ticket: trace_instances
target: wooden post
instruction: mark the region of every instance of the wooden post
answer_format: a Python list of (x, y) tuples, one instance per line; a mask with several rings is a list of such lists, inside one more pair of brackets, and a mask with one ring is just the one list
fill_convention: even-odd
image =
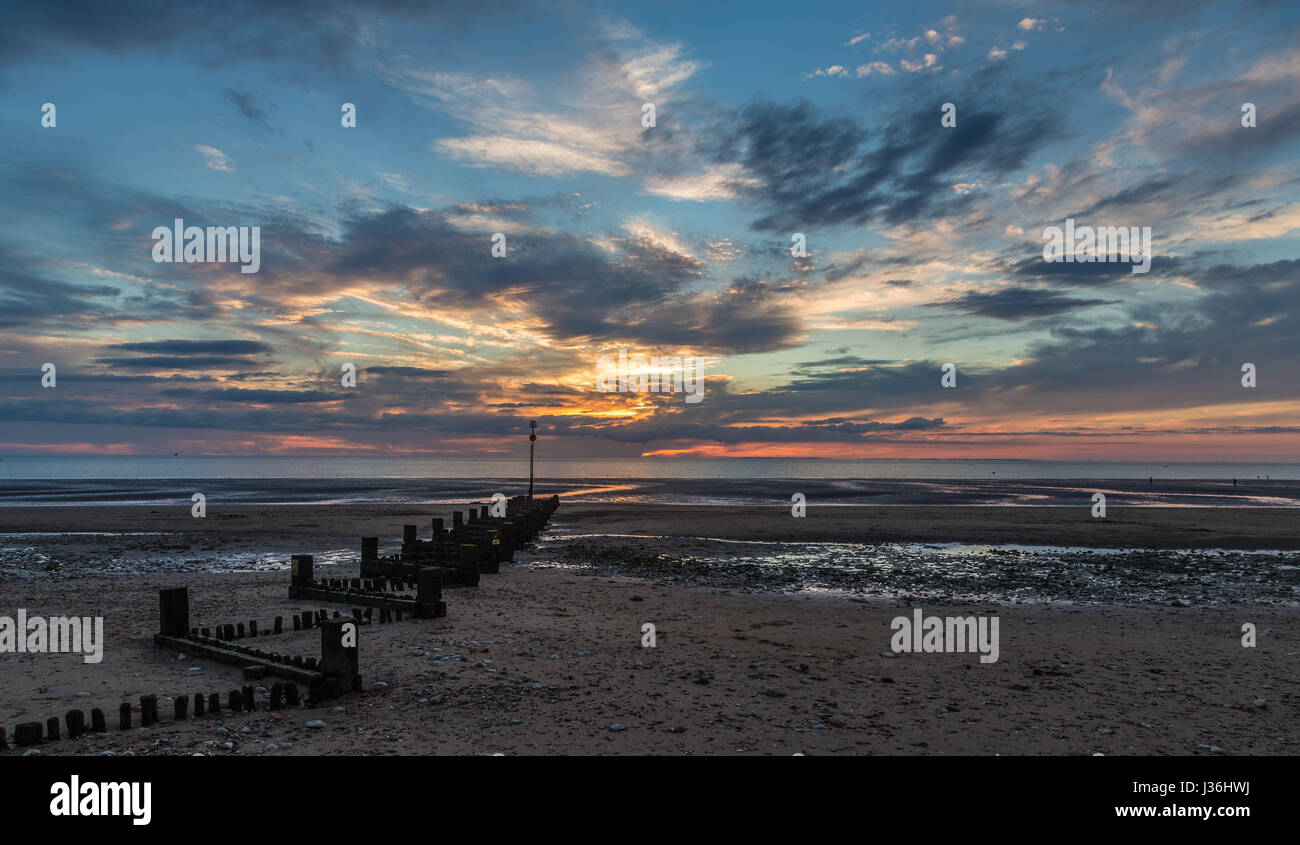
[(360, 687), (359, 662), (359, 627), (355, 620), (348, 618), (330, 618), (321, 625), (321, 673), (336, 678), (340, 692), (349, 692)]
[(160, 612), (160, 633), (171, 636), (184, 637), (188, 635), (190, 629), (189, 622), (188, 587), (180, 587), (160, 590), (159, 594)]
[(297, 554), (291, 556), (292, 574), (292, 584), (306, 586), (313, 582), (313, 556), (309, 554)]

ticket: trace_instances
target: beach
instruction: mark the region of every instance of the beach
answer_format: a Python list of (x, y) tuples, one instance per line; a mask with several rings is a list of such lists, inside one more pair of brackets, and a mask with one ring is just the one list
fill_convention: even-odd
[[(184, 508), (62, 507), (0, 509), (0, 580), (7, 600), (0, 613), (104, 615), (107, 642), (102, 663), (86, 665), (78, 655), (4, 655), (0, 725), (100, 707), (115, 729), (118, 703), (158, 694), (164, 725), (44, 744), (41, 754), (930, 754), (1294, 754), (1300, 637), (1295, 629), (1300, 512), (1289, 509), (1114, 508), (1102, 521), (1083, 508), (965, 507), (809, 507), (806, 518), (792, 518), (789, 509), (562, 503), (541, 541), (474, 587), (446, 588), (447, 617), (362, 626), (359, 649), (364, 691), (313, 707), (171, 720), (171, 694), (224, 692), (242, 685), (240, 669), (182, 656), (154, 645), (160, 588), (188, 586), (193, 626), (270, 619), (315, 607), (287, 599), (289, 553), (317, 553), (319, 576), (355, 577), (359, 536), (379, 536), (384, 547), (399, 542), (403, 524), (419, 524), (421, 537), (449, 507), (410, 505), (213, 507), (201, 521)], [(891, 620), (919, 608), (927, 615), (998, 616), (1001, 639), (997, 663), (982, 663), (976, 653), (898, 653), (891, 649)], [(822, 565), (786, 565), (760, 545), (809, 543)], [(320, 642), (315, 630), (266, 637), (267, 647), (307, 654)], [(874, 569), (825, 566), (828, 555), (863, 554)], [(952, 543), (976, 545), (957, 567), (951, 563)], [(1244, 623), (1256, 626), (1257, 645), (1242, 647)], [(655, 647), (643, 647), (644, 624), (655, 625)]]

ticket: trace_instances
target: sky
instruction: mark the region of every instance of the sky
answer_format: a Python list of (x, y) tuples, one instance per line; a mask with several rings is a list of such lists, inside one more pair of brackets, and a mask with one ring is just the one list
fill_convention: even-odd
[[(902, 3), (428, 3), (6, 3), (0, 32), (0, 454), (515, 455), (532, 419), (551, 456), (626, 458), (640, 456), (1300, 461), (1300, 6), (1280, 2)], [(180, 218), (188, 226), (259, 227), (260, 267), (250, 274), (233, 262), (155, 262), (155, 230)], [(1076, 225), (1150, 228), (1150, 272), (1126, 262), (1046, 262), (1045, 229)], [(695, 359), (705, 394), (600, 391), (600, 359), (635, 356)], [(44, 364), (55, 364), (55, 386), (42, 386)], [(1255, 387), (1243, 386), (1243, 364), (1254, 364)]]

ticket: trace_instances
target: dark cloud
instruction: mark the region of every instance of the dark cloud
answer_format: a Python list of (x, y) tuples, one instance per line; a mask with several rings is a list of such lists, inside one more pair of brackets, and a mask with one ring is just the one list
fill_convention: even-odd
[(313, 68), (347, 71), (355, 69), (359, 54), (366, 49), (365, 31), (381, 21), (402, 25), (433, 26), (446, 30), (507, 23), (537, 13), (526, 4), (505, 0), (435, 0), (429, 3), (416, 0), (284, 0), (271, 4), (248, 0), (197, 0), (181, 4), (160, 4), (146, 0), (66, 0), (55, 5), (35, 0), (19, 0), (5, 5), (5, 26), (0, 29), (0, 64), (12, 63), (65, 46), (71, 49), (91, 49), (117, 55), (135, 52), (167, 53), (182, 47), (200, 60), (212, 63), (292, 58)]
[(125, 357), (102, 357), (94, 359), (96, 363), (112, 366), (143, 369), (175, 368), (180, 369), (199, 367), (238, 367), (250, 363), (249, 358), (233, 356), (214, 356), (194, 355), (192, 356), (145, 356), (129, 358)]
[(225, 402), (282, 403), (313, 403), (330, 402), (350, 399), (358, 394), (330, 393), (318, 390), (298, 391), (293, 390), (239, 389), (233, 388), (206, 390), (197, 390), (186, 388), (173, 388), (159, 391), (159, 395), (171, 397), (183, 397)]
[(972, 291), (945, 302), (931, 303), (932, 307), (951, 309), (969, 314), (1007, 320), (1019, 320), (1052, 316), (1097, 305), (1117, 304), (1121, 300), (1081, 299), (1050, 290), (1022, 288), (1017, 287), (991, 292)]
[(271, 128), (268, 117), (265, 111), (257, 105), (252, 94), (226, 88), (225, 94), (244, 116), (251, 121), (269, 129)]
[(971, 196), (954, 194), (950, 189), (958, 174), (1001, 176), (1020, 168), (1032, 153), (1063, 134), (1063, 122), (1057, 108), (1048, 103), (1013, 102), (1004, 104), (973, 87), (952, 97), (960, 104), (956, 128), (940, 127), (938, 102), (932, 111), (910, 109), (883, 131), (873, 132), (844, 117), (827, 116), (808, 102), (792, 104), (756, 103), (738, 112), (707, 146), (715, 161), (740, 163), (759, 184), (734, 186), (754, 205), (767, 213), (752, 223), (755, 229), (769, 231), (802, 231), (816, 226), (859, 225), (880, 221), (899, 225), (958, 213), (970, 206)]
[(683, 346), (711, 352), (756, 352), (791, 346), (802, 333), (797, 317), (770, 284), (738, 279), (722, 293), (707, 295), (693, 290), (704, 279), (701, 261), (673, 251), (648, 238), (611, 233), (603, 245), (587, 237), (564, 232), (522, 233), (509, 236), (506, 258), (491, 258), (488, 238), (456, 227), (444, 212), (396, 208), (374, 214), (354, 216), (346, 221), (341, 239), (328, 241), (318, 236), (282, 229), (279, 236), (302, 261), (294, 277), (274, 286), (278, 296), (297, 291), (318, 293), (351, 285), (358, 276), (403, 284), (423, 305), (457, 311), (484, 309), (507, 297), (526, 302), (541, 331), (554, 339), (578, 343), (634, 343), (649, 346)]
[(245, 356), (269, 352), (273, 349), (269, 344), (257, 341), (239, 340), (194, 340), (174, 339), (169, 340), (138, 342), (132, 342), (113, 344), (110, 348), (136, 352), (167, 353), (178, 355), (220, 354)]
[(1158, 278), (1180, 272), (1186, 267), (1186, 263), (1176, 256), (1162, 255), (1152, 255), (1149, 272), (1142, 274), (1133, 273), (1134, 261), (1083, 262), (1045, 261), (1041, 252), (1013, 264), (1006, 269), (1015, 275), (1049, 283), (1077, 286), (1094, 286), (1129, 281), (1141, 281), (1147, 278)]

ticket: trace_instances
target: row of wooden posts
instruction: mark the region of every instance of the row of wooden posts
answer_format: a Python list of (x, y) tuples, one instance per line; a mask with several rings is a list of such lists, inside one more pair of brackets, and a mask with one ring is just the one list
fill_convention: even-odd
[[(378, 609), (378, 622), (401, 621), (404, 612), (415, 618), (433, 618), (446, 615), (442, 586), (478, 585), (480, 573), (495, 573), (543, 529), (558, 505), (558, 496), (540, 500), (519, 496), (506, 500), (505, 516), (491, 516), (491, 505), (475, 503), (466, 510), (454, 510), (450, 531), (439, 517), (432, 520), (432, 538), (418, 540), (418, 525), (405, 525), (400, 556), (380, 558), (377, 537), (362, 538), (361, 579), (314, 579), (312, 555), (293, 555), (290, 597), (340, 602), (354, 605), (347, 617), (324, 609), (290, 615), (293, 630), (321, 629), (321, 659), (269, 652), (236, 641), (284, 633), (283, 617), (276, 616), (269, 631), (255, 620), (204, 627), (189, 626), (189, 587), (159, 590), (160, 628), (154, 642), (195, 656), (244, 667), (245, 677), (280, 676), (270, 685), (268, 709), (297, 706), (302, 700), (299, 683), (308, 685), (307, 700), (314, 704), (361, 687), (357, 644), (348, 642), (346, 625), (372, 624)], [(219, 693), (175, 696), (172, 715), (176, 721), (218, 714), (223, 710)], [(44, 722), (24, 722), (14, 726), (13, 745), (23, 747), (61, 739), (60, 719), (52, 716)], [(82, 709), (68, 710), (63, 720), (68, 738), (109, 731), (103, 710), (93, 708), (88, 726)], [(232, 713), (256, 710), (255, 686), (229, 691), (227, 706)], [(139, 725), (146, 728), (159, 721), (157, 695), (145, 695), (140, 698)], [(123, 701), (119, 709), (118, 730), (132, 728), (132, 704)], [(10, 746), (5, 729), (0, 727), (0, 751)], [(400, 593), (414, 586), (415, 595)]]
[[(173, 697), (173, 719), (178, 721), (210, 715), (219, 715), (222, 711), (222, 699), (220, 693), (194, 693), (192, 699), (187, 693)], [(45, 722), (35, 721), (16, 724), (12, 743), (19, 748), (60, 740), (62, 736), (59, 717), (50, 717)], [(107, 733), (108, 727), (104, 711), (99, 708), (90, 710), (90, 721), (87, 725), (84, 711), (76, 709), (67, 712), (63, 720), (68, 739), (75, 739), (87, 733)], [(301, 698), (297, 682), (274, 681), (269, 690), (268, 710), (276, 710), (298, 706)], [(245, 685), (240, 689), (229, 690), (226, 707), (232, 712), (248, 712), (257, 710), (255, 686)], [(159, 722), (158, 695), (146, 695), (140, 697), (139, 712), (139, 727), (148, 727)], [(133, 728), (133, 709), (130, 702), (122, 702), (118, 712), (118, 731), (125, 731)], [(0, 726), (0, 751), (9, 748), (5, 729)]]

